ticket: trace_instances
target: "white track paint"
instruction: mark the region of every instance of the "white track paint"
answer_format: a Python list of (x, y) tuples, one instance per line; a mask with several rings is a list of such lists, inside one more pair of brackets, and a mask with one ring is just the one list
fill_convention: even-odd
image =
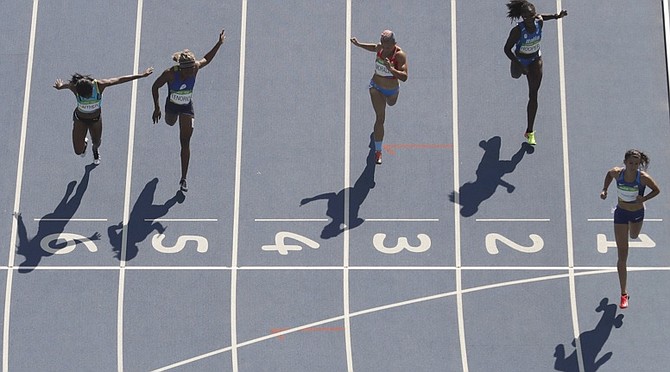
[[(349, 227), (350, 199), (350, 153), (351, 145), (350, 143), (351, 133), (351, 45), (350, 40), (351, 36), (352, 0), (346, 0), (345, 44), (345, 75), (344, 132), (344, 225)], [(349, 284), (349, 263), (350, 233), (348, 228), (345, 228), (343, 232), (343, 316), (346, 358), (348, 371), (353, 372), (352, 342), (351, 340)]]
[[(33, 0), (33, 5), (31, 21), (31, 28), (29, 42), (26, 74), (20, 139), (16, 180), (14, 207), (13, 214), (15, 214), (20, 213), (20, 204), (25, 154), (25, 144), (27, 129), (33, 66), (35, 41), (39, 0)], [(18, 224), (17, 218), (13, 215), (12, 218), (12, 227), (10, 241), (8, 266), (13, 269), (7, 271), (3, 327), (3, 345), (2, 368), (3, 372), (7, 372), (9, 368), (9, 348), (10, 312), (12, 289), (14, 270), (13, 270), (17, 240)]]

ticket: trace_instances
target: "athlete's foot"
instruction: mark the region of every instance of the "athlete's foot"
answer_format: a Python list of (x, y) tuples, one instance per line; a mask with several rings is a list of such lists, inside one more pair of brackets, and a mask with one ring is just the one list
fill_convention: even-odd
[(376, 151), (375, 154), (375, 162), (377, 165), (381, 165), (382, 163), (382, 151)]
[(535, 134), (535, 132), (533, 131), (531, 132), (526, 132), (524, 135), (527, 140), (527, 143), (531, 145), (536, 145)]
[(620, 306), (618, 306), (622, 309), (628, 308), (629, 296), (628, 294), (622, 294), (621, 297)]
[(186, 179), (181, 179), (179, 183), (180, 187), (180, 189), (182, 192), (186, 192), (188, 191), (188, 187), (187, 184)]
[(95, 166), (100, 164), (100, 158), (99, 149), (95, 147), (93, 147), (92, 149), (94, 161)]
[(84, 148), (81, 154), (78, 155), (83, 158), (83, 156), (84, 158), (86, 153), (88, 142), (88, 138), (85, 138), (84, 141), (85, 143)]

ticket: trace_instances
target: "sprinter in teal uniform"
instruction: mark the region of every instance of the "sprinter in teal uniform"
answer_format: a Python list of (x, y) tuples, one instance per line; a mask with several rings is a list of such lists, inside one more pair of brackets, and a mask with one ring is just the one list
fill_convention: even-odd
[(194, 113), (192, 97), (196, 76), (199, 70), (209, 64), (215, 56), (225, 39), (225, 31), (221, 31), (217, 43), (202, 59), (196, 60), (195, 55), (188, 49), (175, 53), (172, 59), (179, 64), (166, 70), (157, 78), (152, 87), (152, 92), (154, 107), (152, 118), (154, 124), (160, 120), (161, 116), (159, 101), (159, 90), (163, 85), (168, 84), (168, 94), (165, 105), (165, 122), (172, 127), (179, 119), (181, 152), (181, 178), (179, 182), (180, 190), (184, 192), (189, 191), (186, 180), (190, 156), (190, 140), (193, 132), (194, 122)]
[(102, 94), (106, 87), (124, 83), (150, 75), (154, 71), (152, 66), (140, 74), (131, 75), (105, 79), (95, 79), (88, 75), (83, 75), (76, 72), (67, 83), (60, 79), (56, 80), (53, 87), (59, 90), (64, 89), (68, 89), (75, 95), (77, 102), (77, 106), (73, 113), (73, 120), (72, 141), (75, 154), (85, 156), (88, 142), (87, 135), (90, 132), (92, 143), (92, 149), (95, 165), (100, 163), (99, 147), (101, 146), (102, 128), (102, 119), (101, 115), (102, 99)]

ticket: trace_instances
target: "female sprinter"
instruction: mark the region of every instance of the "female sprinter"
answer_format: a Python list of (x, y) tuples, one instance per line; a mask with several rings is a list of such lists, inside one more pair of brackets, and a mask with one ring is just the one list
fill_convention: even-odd
[(406, 54), (396, 43), (394, 34), (391, 30), (386, 30), (381, 33), (380, 43), (376, 44), (370, 43), (360, 43), (355, 37), (350, 40), (354, 45), (369, 51), (376, 53), (375, 66), (375, 72), (370, 82), (369, 89), (372, 103), (376, 116), (373, 134), (375, 145), (375, 160), (376, 164), (382, 164), (382, 143), (384, 135), (385, 109), (387, 104), (391, 106), (395, 105), (397, 101), (399, 92), (399, 84), (398, 80), (405, 82), (408, 77), (408, 70)]
[(164, 71), (153, 84), (152, 91), (154, 110), (152, 115), (153, 123), (157, 123), (161, 117), (161, 112), (159, 102), (159, 90), (163, 85), (168, 84), (168, 92), (165, 105), (165, 122), (172, 127), (179, 118), (181, 153), (181, 178), (179, 183), (181, 191), (186, 192), (188, 188), (186, 180), (190, 156), (190, 140), (193, 132), (194, 118), (194, 112), (192, 99), (193, 89), (198, 71), (208, 65), (215, 56), (225, 39), (225, 31), (221, 31), (219, 38), (214, 47), (200, 60), (196, 60), (195, 55), (188, 49), (173, 54), (172, 59), (179, 64)]
[[(646, 171), (649, 161), (649, 157), (639, 150), (632, 149), (626, 152), (624, 158), (624, 167), (615, 167), (607, 172), (600, 196), (603, 201), (607, 196), (607, 190), (612, 180), (616, 180), (618, 200), (617, 206), (614, 212), (614, 231), (618, 254), (617, 268), (621, 290), (621, 297), (620, 308), (627, 308), (629, 298), (626, 287), (627, 277), (627, 262), (629, 244), (628, 236), (633, 239), (637, 238), (641, 230), (644, 217), (644, 202), (658, 195), (660, 191), (659, 187)], [(652, 191), (645, 195), (643, 194), (647, 185)]]
[(538, 15), (533, 4), (525, 0), (512, 0), (507, 4), (508, 16), (511, 20), (522, 19), (511, 31), (504, 47), (504, 52), (511, 61), (511, 76), (517, 80), (522, 74), (526, 75), (529, 89), (529, 99), (527, 107), (527, 127), (524, 135), (530, 145), (536, 145), (534, 125), (538, 104), (537, 98), (543, 74), (540, 47), (542, 34), (543, 20), (559, 19), (567, 15), (567, 11), (563, 10), (558, 14), (548, 15)]
[(90, 132), (93, 145), (92, 149), (94, 160), (94, 164), (100, 164), (99, 148), (101, 144), (102, 128), (101, 108), (102, 104), (102, 94), (106, 87), (127, 82), (150, 75), (154, 71), (152, 66), (140, 74), (131, 75), (114, 78), (104, 79), (94, 79), (87, 75), (83, 75), (76, 73), (72, 76), (69, 82), (65, 82), (60, 79), (56, 80), (53, 87), (59, 90), (64, 89), (69, 89), (75, 95), (77, 102), (77, 106), (73, 113), (73, 125), (72, 138), (74, 153), (84, 157), (88, 142), (87, 135)]

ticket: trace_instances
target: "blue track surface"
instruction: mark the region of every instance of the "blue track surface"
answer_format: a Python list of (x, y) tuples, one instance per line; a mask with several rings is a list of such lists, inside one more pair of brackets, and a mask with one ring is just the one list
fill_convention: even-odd
[[(511, 26), (503, 2), (295, 1), (56, 1), (6, 3), (0, 35), (4, 86), (0, 91), (5, 132), (0, 199), (4, 258), (0, 255), (3, 371), (147, 371), (151, 370), (228, 371), (661, 371), (670, 361), (667, 351), (670, 297), (665, 284), (670, 280), (670, 202), (668, 81), (662, 0), (629, 4), (536, 0), (539, 13), (568, 9), (567, 19), (546, 22), (542, 42), (544, 69), (536, 126), (538, 146), (524, 145), (527, 91), (525, 79), (513, 80), (502, 48)], [(616, 201), (598, 198), (606, 170), (620, 163), (627, 148), (639, 148), (651, 156), (650, 172), (663, 191), (647, 204), (645, 227), (630, 248), (628, 286), (631, 293), (631, 308), (620, 311), (611, 209)], [(151, 83), (171, 62), (171, 53), (189, 47), (199, 58), (213, 46), (222, 27), (228, 38), (212, 63), (199, 73), (194, 98), (196, 115), (187, 195), (179, 194), (179, 129), (152, 122)], [(56, 78), (66, 79), (75, 71), (106, 79), (154, 66), (154, 75), (104, 91), (102, 164), (96, 167), (72, 153), (70, 118), (75, 101), (70, 93), (51, 88)], [(374, 116), (368, 92), (374, 55), (349, 44), (349, 37), (372, 43), (385, 28), (393, 29), (409, 60), (409, 81), (402, 83), (397, 106), (387, 108), (384, 165), (374, 166), (370, 140)]]

